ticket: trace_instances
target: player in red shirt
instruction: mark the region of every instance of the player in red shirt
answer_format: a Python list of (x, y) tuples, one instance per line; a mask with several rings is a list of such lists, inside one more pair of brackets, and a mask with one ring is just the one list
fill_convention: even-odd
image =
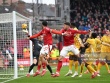
[[(30, 39), (36, 38), (41, 35), (43, 35), (43, 39), (44, 45), (41, 49), (40, 52), (40, 59), (42, 62), (42, 63), (46, 65), (48, 63), (43, 59), (48, 55), (49, 55), (50, 52), (52, 48), (52, 42), (53, 44), (52, 37), (52, 33), (57, 34), (63, 34), (59, 31), (51, 29), (48, 27), (47, 28), (47, 23), (48, 22), (44, 21), (42, 23), (42, 30), (38, 33), (30, 37)], [(42, 73), (42, 77), (46, 72), (46, 69), (43, 69)], [(35, 73), (35, 74), (36, 75), (38, 72)]]
[(61, 31), (63, 36), (63, 43), (64, 41), (63, 47), (60, 53), (59, 62), (58, 60), (57, 70), (55, 74), (54, 73), (53, 77), (59, 77), (60, 75), (60, 73), (59, 73), (62, 66), (62, 59), (66, 56), (69, 51), (71, 51), (77, 56), (79, 56), (79, 51), (74, 45), (74, 39), (73, 39), (75, 34), (77, 33), (80, 34), (86, 34), (90, 32), (91, 31), (84, 31), (74, 30), (71, 28), (70, 27), (70, 23), (66, 22), (65, 24), (64, 22), (64, 27)]

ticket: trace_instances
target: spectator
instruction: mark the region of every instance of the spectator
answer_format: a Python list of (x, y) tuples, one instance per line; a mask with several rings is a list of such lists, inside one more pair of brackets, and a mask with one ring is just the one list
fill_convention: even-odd
[[(101, 36), (104, 34), (106, 29), (110, 29), (110, 1), (108, 0), (78, 0), (74, 1), (74, 4), (70, 5), (73, 7), (70, 7), (74, 9), (71, 9), (76, 11), (72, 12), (71, 13), (71, 19), (72, 19), (71, 21), (75, 23), (77, 26), (79, 30), (84, 30), (91, 29), (96, 32)], [(83, 38), (82, 34), (81, 37)], [(84, 25), (85, 23), (85, 27)]]

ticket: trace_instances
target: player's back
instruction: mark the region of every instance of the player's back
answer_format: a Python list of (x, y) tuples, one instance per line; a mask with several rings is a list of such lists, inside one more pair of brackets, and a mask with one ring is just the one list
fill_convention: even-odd
[(97, 38), (95, 38), (96, 46), (96, 51), (99, 52), (101, 51), (101, 40)]
[[(79, 38), (80, 34), (75, 34), (74, 41), (74, 45), (79, 49), (81, 47), (82, 43), (82, 41), (80, 37)], [(74, 30), (78, 30), (75, 26)]]
[(44, 45), (52, 45), (53, 41), (52, 43), (52, 35), (50, 31), (50, 28), (46, 27), (42, 30), (43, 39), (44, 43)]
[(43, 45), (43, 42), (37, 39), (31, 39), (31, 40), (33, 43), (33, 50), (37, 50), (40, 51)]
[(86, 52), (96, 52), (96, 43), (95, 39), (88, 38), (86, 42), (89, 43), (89, 46), (86, 50)]
[[(104, 35), (101, 39), (101, 41), (105, 43), (110, 44), (110, 37), (106, 35)], [(101, 48), (101, 52), (107, 52), (109, 50), (108, 46), (102, 44)]]

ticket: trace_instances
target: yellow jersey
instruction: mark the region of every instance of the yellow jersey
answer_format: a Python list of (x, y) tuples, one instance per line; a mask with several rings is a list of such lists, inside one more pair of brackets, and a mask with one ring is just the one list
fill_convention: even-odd
[[(104, 35), (101, 39), (101, 41), (105, 43), (110, 44), (110, 36)], [(106, 45), (102, 44), (101, 48), (101, 52), (110, 52), (110, 47)]]
[(97, 38), (95, 38), (96, 46), (96, 52), (100, 52), (101, 50), (101, 40)]
[(87, 43), (91, 45), (86, 49), (85, 53), (86, 52), (87, 53), (96, 52), (96, 43), (95, 39), (88, 38), (86, 42)]
[[(76, 34), (74, 38), (74, 45), (77, 46), (75, 47), (79, 49), (81, 47), (82, 43), (82, 41), (80, 37), (80, 34)], [(74, 30), (78, 30), (75, 26)]]

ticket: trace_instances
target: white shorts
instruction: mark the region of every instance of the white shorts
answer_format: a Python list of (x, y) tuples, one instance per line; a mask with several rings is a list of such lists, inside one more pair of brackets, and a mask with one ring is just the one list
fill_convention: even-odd
[(68, 45), (70, 46), (64, 46), (61, 51), (60, 53), (60, 57), (61, 56), (65, 57), (69, 51), (73, 52), (76, 56), (77, 55), (79, 54), (79, 50), (73, 45)]
[(44, 45), (41, 50), (40, 53), (41, 54), (45, 54), (43, 55), (47, 54), (45, 55), (49, 54), (50, 50), (51, 52), (52, 46), (53, 45)]

